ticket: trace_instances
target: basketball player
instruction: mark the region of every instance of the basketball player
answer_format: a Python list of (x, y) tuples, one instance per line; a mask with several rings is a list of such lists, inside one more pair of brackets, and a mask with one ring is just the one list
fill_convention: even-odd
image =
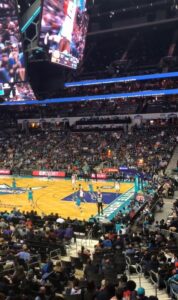
[(91, 181), (88, 185), (89, 189), (89, 192), (92, 193), (94, 192), (93, 185)]
[(76, 199), (76, 204), (79, 208), (81, 204), (81, 200), (80, 197), (77, 196)]
[(52, 180), (51, 173), (51, 171), (50, 171), (48, 172), (47, 173), (47, 180), (50, 181)]
[(13, 178), (12, 183), (12, 188), (15, 189), (16, 189), (17, 185), (16, 187), (16, 180), (17, 179)]
[(119, 194), (120, 190), (120, 184), (117, 180), (115, 183), (115, 187), (116, 195)]
[(72, 184), (72, 189), (75, 190), (76, 186), (77, 175), (76, 174), (72, 174), (71, 178)]
[(65, 16), (62, 26), (58, 34), (56, 35), (51, 35), (50, 37), (49, 33), (47, 33), (44, 39), (44, 43), (47, 45), (48, 44), (48, 40), (51, 40), (58, 44), (58, 48), (59, 52), (64, 52), (62, 53), (70, 54), (72, 37), (73, 31), (76, 15), (77, 9), (76, 0), (65, 0), (64, 2), (64, 6), (63, 8)]
[(79, 197), (81, 201), (82, 202), (86, 202), (84, 198), (84, 191), (82, 186), (81, 185), (80, 183), (79, 185)]
[(76, 194), (75, 199), (75, 203), (76, 205), (79, 209), (82, 214), (81, 200), (79, 196), (79, 195)]
[(103, 197), (101, 192), (99, 190), (97, 193), (97, 201), (98, 215), (102, 214), (103, 216)]
[(31, 186), (28, 191), (28, 201), (32, 203), (33, 205), (33, 192)]
[(69, 0), (65, 0), (64, 8), (65, 10), (64, 12), (66, 16), (65, 15), (65, 19), (63, 23), (61, 31), (59, 33), (60, 38), (59, 49), (60, 52), (71, 54), (70, 53), (72, 37), (72, 36), (74, 25), (76, 15), (77, 7), (75, 3), (73, 1)]
[(89, 193), (91, 197), (91, 200), (95, 201), (96, 200), (96, 196), (95, 195), (93, 186), (92, 181), (88, 184), (89, 189)]

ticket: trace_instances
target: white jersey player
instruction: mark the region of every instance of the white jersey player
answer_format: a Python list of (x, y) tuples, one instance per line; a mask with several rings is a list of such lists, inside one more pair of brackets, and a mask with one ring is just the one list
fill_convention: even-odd
[(44, 39), (44, 43), (47, 45), (48, 44), (48, 40), (51, 40), (58, 44), (58, 50), (55, 51), (57, 51), (70, 54), (71, 43), (72, 39), (73, 30), (76, 16), (77, 9), (77, 5), (73, 1), (69, 0), (70, 1), (66, 1), (65, 10), (64, 8), (65, 18), (58, 34), (56, 35), (51, 35), (50, 37), (49, 33), (47, 33)]
[(120, 191), (120, 184), (117, 180), (115, 183), (115, 189), (117, 195)]
[(69, 1), (67, 9), (67, 13), (61, 29), (59, 33), (59, 37), (60, 36), (67, 39), (67, 40), (71, 42), (72, 38), (73, 29), (74, 25), (74, 21), (75, 19), (77, 6), (71, 1)]
[(76, 174), (72, 174), (71, 179), (72, 183), (72, 187), (74, 191), (76, 187), (77, 175)]
[(82, 186), (81, 185), (80, 183), (79, 188), (79, 197), (81, 201), (82, 202), (86, 202), (84, 198), (84, 191)]

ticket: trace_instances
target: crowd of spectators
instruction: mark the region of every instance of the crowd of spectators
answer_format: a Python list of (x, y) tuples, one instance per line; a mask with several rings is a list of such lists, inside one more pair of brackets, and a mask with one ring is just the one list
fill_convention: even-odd
[[(102, 225), (92, 218), (88, 222), (61, 218), (60, 215), (38, 216), (34, 210), (28, 213), (20, 212), (14, 208), (12, 212), (0, 212), (0, 251), (1, 255), (0, 272), (0, 300), (55, 300), (59, 299), (96, 300), (122, 300), (126, 298), (136, 300), (158, 300), (156, 296), (147, 297), (145, 289), (136, 285), (134, 281), (129, 279), (130, 274), (135, 273), (139, 264), (145, 277), (151, 278), (155, 273), (158, 277), (158, 284), (160, 289), (166, 288), (172, 297), (172, 284), (176, 285), (178, 265), (177, 248), (175, 237), (171, 231), (166, 237), (162, 231), (168, 228), (172, 230), (169, 221), (163, 220), (154, 223), (154, 213), (155, 205), (161, 200), (162, 194), (158, 191), (153, 197), (148, 195), (142, 204), (135, 199), (130, 203), (130, 213), (136, 205), (136, 201), (141, 209), (134, 224), (130, 222), (133, 216), (125, 212), (119, 212), (115, 219), (110, 223)], [(94, 248), (92, 251), (82, 246), (76, 257), (72, 256), (68, 250), (75, 241), (77, 233), (82, 232), (87, 235), (90, 230), (93, 234), (93, 238), (99, 236), (99, 240), (96, 239)], [(177, 199), (173, 208), (173, 213), (177, 215)], [(123, 224), (118, 228), (115, 224)], [(68, 256), (68, 260), (62, 257), (66, 255)]]
[[(73, 229), (77, 226), (82, 227), (82, 222), (76, 220), (72, 221), (69, 219), (65, 221), (57, 215), (45, 216), (41, 218), (33, 211), (27, 214), (21, 213), (14, 208), (14, 209), (11, 213), (1, 212), (0, 227), (0, 241), (1, 255), (0, 278), (0, 299), (4, 300), (6, 299), (10, 300), (33, 299), (37, 300), (48, 299), (55, 299), (55, 292), (59, 292), (63, 291), (64, 287), (71, 278), (72, 269), (68, 269), (59, 263), (54, 267), (49, 254), (56, 251), (62, 255), (66, 255), (66, 246), (73, 236)], [(51, 276), (52, 283), (48, 282), (48, 276)]]
[[(133, 167), (140, 167), (140, 169), (153, 174), (157, 170), (165, 169), (172, 155), (172, 153), (177, 142), (176, 135), (175, 127), (173, 126), (164, 127), (160, 126), (156, 127), (154, 126), (144, 126), (139, 128), (135, 127), (132, 132), (127, 133), (122, 135), (120, 147), (117, 143), (115, 146), (115, 158), (113, 157), (114, 164), (119, 164), (128, 166)], [(169, 138), (169, 144), (166, 143)]]
[[(42, 103), (38, 107), (37, 105), (25, 106), (18, 108), (17, 107), (3, 108), (4, 112), (9, 120), (10, 118), (19, 119), (34, 119), (57, 118), (80, 117), (102, 116), (127, 115), (135, 114), (154, 113), (173, 113), (178, 111), (178, 103), (176, 95), (172, 96), (148, 97), (137, 97), (126, 99), (117, 99), (90, 101), (84, 101), (72, 103), (64, 103), (45, 105)], [(35, 99), (27, 85), (23, 85), (25, 89), (28, 88), (27, 92), (22, 90), (20, 85), (20, 95), (16, 97), (18, 101), (20, 96), (30, 99)], [(9, 92), (7, 92), (7, 99), (9, 96)]]
[[(156, 296), (147, 296), (145, 290), (142, 286), (138, 287), (134, 281), (129, 279), (130, 275), (141, 269), (145, 277), (151, 278), (156, 275), (158, 287), (161, 289), (166, 288), (168, 293), (173, 297), (173, 290), (178, 292), (178, 247), (175, 234), (178, 230), (178, 200), (174, 201), (172, 211), (167, 220), (154, 221), (154, 209), (163, 207), (163, 197), (168, 197), (174, 188), (173, 181), (164, 178), (164, 171), (168, 164), (178, 140), (177, 125), (166, 124), (157, 126), (153, 124), (130, 125), (130, 118), (99, 118), (98, 115), (112, 115), (143, 112), (151, 112), (150, 107), (163, 104), (155, 99), (144, 100), (135, 98), (128, 101), (127, 99), (91, 102), (84, 102), (77, 104), (63, 104), (56, 111), (56, 116), (88, 115), (96, 117), (78, 121), (74, 127), (61, 129), (55, 126), (46, 127), (41, 124), (41, 128), (19, 131), (13, 119), (11, 129), (0, 131), (0, 169), (23, 170), (65, 170), (69, 176), (74, 172), (80, 175), (94, 171), (101, 172), (103, 167), (113, 167), (118, 168), (122, 166), (136, 169), (144, 174), (149, 174), (151, 178), (141, 197), (145, 197), (143, 201), (134, 198), (129, 205), (117, 214), (112, 222), (105, 224), (98, 223), (97, 219), (91, 218), (88, 222), (68, 219), (64, 220), (60, 215), (38, 216), (35, 211), (27, 213), (18, 211), (14, 208), (12, 212), (5, 211), (0, 213), (0, 300), (59, 300), (63, 299), (86, 300), (159, 300)], [(127, 50), (126, 57), (128, 62), (127, 72), (134, 70), (143, 71), (148, 64), (154, 69), (158, 69), (161, 58), (167, 54), (174, 31), (168, 28), (164, 33), (164, 38), (157, 29), (143, 35), (141, 31)], [(3, 81), (24, 80), (25, 76), (23, 59), (18, 52), (16, 38), (17, 22), (6, 17), (6, 21), (0, 20), (0, 31), (6, 32), (10, 41), (6, 48), (3, 42), (3, 37), (0, 32), (0, 54), (1, 58), (0, 75)], [(107, 67), (112, 69), (113, 52), (117, 55), (123, 55), (126, 49), (117, 49), (118, 43), (123, 44), (116, 34), (111, 51), (107, 48), (112, 44), (104, 42), (107, 46), (103, 48), (102, 38), (97, 40), (98, 48), (94, 47), (89, 60), (83, 66), (89, 72), (93, 70), (103, 71)], [(93, 95), (126, 91), (125, 84), (118, 84), (69, 89), (65, 92), (65, 96)], [(76, 243), (76, 233), (81, 231), (86, 235), (90, 231), (96, 239), (95, 248), (91, 251), (82, 246), (77, 258), (70, 256), (71, 244)], [(127, 92), (133, 91), (176, 87), (177, 80), (169, 80), (150, 83), (131, 83), (127, 88)], [(47, 112), (45, 107), (45, 113), (54, 117), (54, 108)], [(118, 68), (118, 72), (125, 72), (126, 66)], [(10, 2), (6, 0), (1, 4), (7, 6)], [(156, 193), (152, 197), (150, 193), (157, 189)], [(173, 104), (177, 107), (177, 103), (174, 97)], [(103, 53), (101, 62), (100, 56), (101, 50)], [(62, 258), (66, 254), (69, 260)], [(76, 272), (80, 268), (81, 276)], [(44, 117), (39, 110), (40, 118)], [(12, 67), (8, 71), (7, 65)], [(25, 119), (24, 110), (22, 114)], [(116, 128), (121, 125), (125, 126)]]
[[(68, 300), (70, 296), (76, 296), (81, 300), (122, 300), (126, 298), (134, 300), (158, 300), (155, 296), (147, 297), (144, 287), (138, 287), (133, 280), (129, 280), (129, 274), (135, 272), (138, 264), (142, 270), (145, 277), (152, 278), (155, 274), (160, 289), (165, 288), (172, 296), (177, 287), (178, 260), (175, 234), (178, 230), (178, 200), (174, 201), (173, 208), (168, 220), (154, 221), (154, 211), (157, 207), (162, 208), (163, 204), (162, 198), (169, 196), (170, 189), (174, 189), (173, 181), (164, 177), (164, 171), (170, 159), (177, 142), (177, 127), (168, 123), (155, 126), (147, 123), (139, 126), (132, 126), (129, 130), (94, 132), (73, 132), (69, 129), (65, 130), (58, 130), (54, 127), (44, 128), (36, 130), (17, 131), (15, 126), (11, 131), (1, 131), (0, 140), (0, 167), (4, 169), (30, 169), (65, 170), (69, 173), (90, 171), (104, 162), (113, 167), (124, 166), (131, 168), (136, 168), (144, 173), (149, 173), (152, 178), (145, 188), (142, 201), (136, 197), (128, 206), (117, 214), (111, 223), (105, 224), (98, 223), (98, 219), (92, 218), (88, 221), (64, 220), (60, 215), (38, 216), (35, 212), (23, 213), (14, 209), (11, 213), (5, 212), (0, 213), (0, 300), (51, 300), (64, 299)], [(67, 261), (60, 256), (69, 255), (70, 244), (76, 241), (76, 232), (82, 231), (86, 236), (88, 232), (92, 232), (94, 238), (99, 237), (92, 252), (82, 247), (78, 253), (78, 257), (72, 257)], [(100, 118), (92, 121), (100, 123)], [(152, 197), (153, 190), (158, 191)], [(81, 271), (79, 276), (77, 269)]]
[[(174, 188), (173, 181), (164, 178), (164, 171), (168, 164), (177, 143), (177, 125), (168, 123), (156, 126), (150, 123), (132, 126), (118, 130), (96, 132), (94, 131), (74, 132), (69, 128), (61, 130), (53, 125), (46, 127), (42, 125), (41, 128), (18, 131), (14, 122), (12, 129), (0, 131), (0, 168), (4, 169), (19, 170), (23, 169), (32, 170), (65, 170), (70, 176), (74, 171), (80, 174), (89, 173), (99, 166), (98, 172), (102, 171), (101, 162), (106, 167), (116, 167), (123, 166), (137, 169), (144, 174), (149, 173), (151, 179), (143, 192), (147, 194), (143, 203), (136, 198), (124, 209), (117, 214), (112, 222), (108, 224), (100, 224), (97, 219), (91, 218), (89, 222), (69, 219), (65, 220), (58, 215), (43, 216), (39, 217), (35, 212), (27, 213), (18, 212), (15, 208), (11, 213), (2, 212), (0, 216), (0, 300), (51, 300), (64, 299), (68, 300), (70, 296), (76, 296), (81, 300), (121, 300), (125, 299), (140, 300), (157, 300), (156, 296), (146, 297), (144, 288), (136, 286), (135, 282), (129, 279), (128, 271), (133, 274), (139, 264), (145, 276), (151, 278), (156, 273), (159, 288), (166, 288), (172, 298), (172, 289), (176, 290), (177, 284), (178, 261), (176, 239), (174, 234), (178, 231), (178, 202), (174, 201), (172, 212), (167, 220), (154, 222), (154, 207), (161, 209), (163, 204), (162, 197), (167, 197)], [(78, 257), (71, 257), (69, 261), (65, 261), (60, 255), (69, 255), (70, 244), (76, 241), (76, 233), (81, 231), (86, 234), (91, 231), (95, 238), (99, 237), (93, 251), (83, 248), (78, 253)], [(96, 118), (84, 119), (78, 122), (79, 127), (85, 125), (92, 126), (93, 122), (99, 125), (112, 122), (116, 123), (122, 120), (117, 118)], [(155, 198), (151, 196), (152, 191), (158, 189)], [(82, 277), (77, 274), (78, 268), (82, 273)], [(57, 253), (54, 258), (52, 253)], [(130, 119), (122, 119), (126, 122)]]
[(156, 99), (158, 100), (152, 99), (148, 99), (146, 102), (144, 107), (142, 111), (144, 113), (160, 113), (177, 112), (178, 110), (178, 103), (176, 99), (175, 99), (172, 101), (167, 101), (167, 102), (162, 99)]
[(67, 117), (86, 116), (103, 115), (134, 114), (138, 112), (141, 112), (141, 108), (144, 103), (145, 99), (134, 98), (129, 100), (129, 106), (128, 103), (128, 99), (120, 99), (100, 101), (101, 100), (95, 101), (84, 101), (73, 103), (64, 103), (57, 105), (44, 106), (34, 107), (30, 107), (21, 108), (21, 110), (12, 110), (12, 115), (18, 119), (33, 118), (42, 118)]
[(99, 132), (88, 130), (74, 132), (70, 130), (56, 130), (53, 126), (46, 129), (39, 129), (22, 132), (14, 131), (11, 135), (11, 132), (1, 132), (0, 155), (0, 167), (13, 170), (63, 170), (70, 174), (75, 171), (82, 174), (86, 168), (90, 174), (95, 168), (99, 167), (99, 172), (102, 171), (101, 163), (105, 163), (105, 167), (110, 166), (115, 167), (126, 166), (130, 168), (138, 168), (141, 172), (149, 173), (153, 175), (155, 171), (160, 171), (165, 169), (170, 159), (177, 141), (177, 127), (174, 125), (168, 125), (168, 124), (157, 126), (146, 124), (147, 125), (135, 126), (126, 131), (122, 129), (118, 131), (113, 130), (107, 131), (107, 127)]
[(61, 91), (61, 95), (65, 97), (85, 96), (94, 95), (112, 94), (119, 93), (128, 93), (141, 91), (150, 90), (172, 89), (176, 88), (177, 86), (177, 81), (176, 77), (171, 79), (163, 79), (144, 81), (133, 81), (127, 82), (129, 81), (114, 83), (107, 84), (89, 85), (91, 86), (86, 85), (73, 87), (69, 87), (65, 88), (64, 92)]

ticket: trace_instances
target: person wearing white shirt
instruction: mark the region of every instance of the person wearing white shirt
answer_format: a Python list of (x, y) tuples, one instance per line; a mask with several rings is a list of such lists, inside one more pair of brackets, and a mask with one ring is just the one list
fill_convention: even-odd
[(80, 183), (79, 188), (79, 197), (81, 201), (82, 202), (86, 202), (84, 198), (84, 191), (82, 186), (81, 185)]
[(120, 184), (117, 180), (115, 183), (115, 188), (116, 194), (119, 194), (120, 190)]

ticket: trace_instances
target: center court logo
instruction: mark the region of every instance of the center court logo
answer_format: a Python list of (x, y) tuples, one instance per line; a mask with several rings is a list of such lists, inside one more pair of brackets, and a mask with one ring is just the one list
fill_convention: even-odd
[[(19, 195), (22, 194), (26, 193), (29, 189), (30, 188), (23, 188), (21, 187), (13, 188), (10, 186), (6, 184), (0, 184), (0, 195), (4, 195), (19, 194)], [(46, 186), (43, 186), (39, 187), (32, 187), (33, 192), (35, 190), (39, 190), (45, 188), (46, 188)]]

